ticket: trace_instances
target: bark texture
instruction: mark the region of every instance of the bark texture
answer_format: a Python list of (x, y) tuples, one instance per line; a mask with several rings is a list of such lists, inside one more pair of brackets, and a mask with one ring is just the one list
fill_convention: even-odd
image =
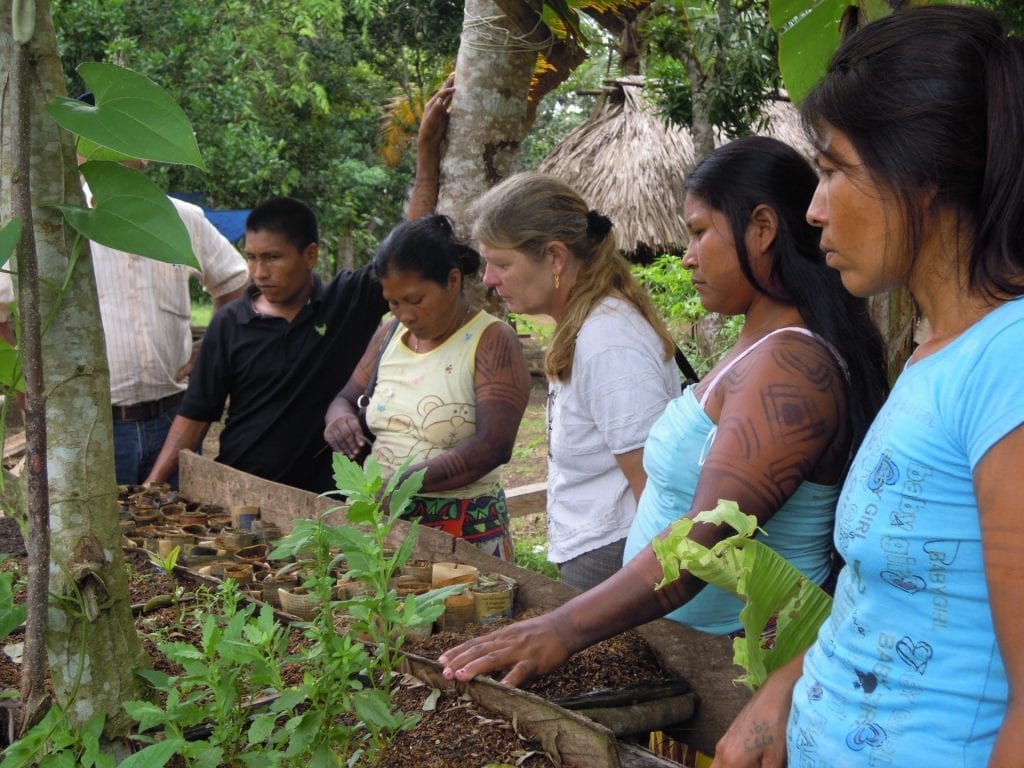
[[(27, 47), (31, 152), (30, 175), (34, 237), (37, 250), (41, 312), (44, 319), (43, 348), (46, 416), (49, 434), (47, 455), (52, 553), (49, 565), (49, 591), (58, 597), (50, 603), (47, 645), (54, 694), (73, 722), (80, 723), (101, 712), (108, 715), (108, 735), (126, 731), (129, 721), (120, 704), (143, 693), (134, 671), (144, 659), (131, 617), (116, 503), (108, 372), (94, 279), (87, 249), (69, 273), (69, 260), (76, 234), (65, 226), (59, 212), (45, 206), (61, 202), (78, 203), (82, 200), (71, 137), (60, 130), (44, 111), (52, 97), (65, 94), (48, 1), (37, 0), (35, 35)], [(0, 0), (0, 211), (0, 222), (12, 217), (13, 126), (11, 0)]]
[(456, 67), (456, 87), (448, 130), (448, 146), (442, 165), (442, 182), (438, 210), (452, 217), (463, 235), (467, 227), (467, 207), (483, 192), (513, 172), (521, 143), (527, 130), (528, 96), (531, 77), (538, 50), (544, 44), (535, 42), (491, 0), (466, 0), (462, 36)]

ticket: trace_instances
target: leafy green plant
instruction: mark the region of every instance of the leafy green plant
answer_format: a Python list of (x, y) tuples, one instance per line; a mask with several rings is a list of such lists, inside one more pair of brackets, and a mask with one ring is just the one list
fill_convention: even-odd
[[(14, 597), (16, 579), (14, 573), (5, 570), (0, 572), (0, 639), (4, 638), (25, 621), (27, 610), (23, 604), (15, 604)], [(0, 554), (0, 564), (7, 559), (8, 554)]]
[(682, 324), (693, 325), (707, 314), (701, 305), (699, 295), (693, 287), (691, 272), (683, 266), (681, 257), (670, 254), (659, 255), (650, 265), (633, 265), (631, 270), (635, 278), (645, 287), (660, 317), (670, 326)]
[[(250, 706), (256, 697), (268, 690), (282, 692), (286, 687), (281, 676), (281, 666), (287, 657), (288, 632), (277, 620), (270, 606), (264, 605), (257, 615), (253, 604), (240, 608), (241, 595), (235, 583), (228, 579), (218, 594), (219, 611), (196, 613), (203, 623), (200, 648), (184, 642), (166, 642), (159, 644), (160, 651), (171, 661), (181, 665), (185, 671), (178, 676), (152, 670), (139, 672), (164, 696), (164, 703), (141, 701), (125, 702), (125, 710), (138, 721), (142, 734), (135, 738), (150, 745), (120, 765), (161, 766), (175, 753), (181, 754), (189, 765), (205, 767), (244, 765), (271, 765), (272, 750), (264, 756), (264, 743), (274, 726), (277, 716), (264, 713), (251, 717)], [(155, 728), (162, 729), (162, 739), (147, 736), (146, 732)], [(198, 728), (209, 735), (195, 737)]]
[[(180, 546), (176, 545), (163, 557), (157, 552), (147, 551), (149, 561), (158, 567), (169, 577), (173, 576), (181, 550)], [(184, 587), (176, 582), (170, 597), (176, 614), (176, 624), (180, 630), (184, 618), (182, 612), (181, 598), (184, 593)]]
[(32, 765), (41, 768), (114, 768), (116, 762), (114, 758), (101, 752), (101, 738), (105, 719), (102, 714), (95, 715), (79, 728), (72, 728), (71, 721), (63, 710), (54, 705), (41, 720), (4, 751), (0, 768), (27, 768)]
[[(233, 581), (227, 581), (214, 606), (204, 606), (195, 613), (203, 625), (200, 648), (181, 642), (161, 642), (159, 649), (185, 670), (180, 676), (151, 671), (141, 673), (163, 696), (164, 704), (132, 700), (124, 708), (138, 721), (146, 747), (121, 766), (162, 766), (176, 753), (195, 767), (300, 765), (345, 766), (374, 765), (390, 734), (418, 723), (418, 717), (398, 712), (390, 705), (395, 672), (401, 660), (399, 649), (409, 628), (433, 622), (444, 609), (443, 599), (466, 588), (463, 584), (416, 596), (400, 597), (391, 583), (412, 552), (416, 538), (416, 525), (392, 554), (386, 547), (402, 513), (422, 483), (422, 472), (403, 479), (401, 472), (386, 480), (372, 458), (363, 470), (342, 456), (335, 456), (335, 476), (340, 493), (347, 497), (347, 506), (329, 510), (315, 520), (297, 520), (291, 534), (278, 542), (271, 558), (302, 558), (307, 576), (304, 585), (320, 606), (311, 621), (301, 623), (306, 644), (289, 654), (287, 633), (269, 608), (239, 607), (240, 593)], [(348, 600), (336, 600), (336, 571), (342, 562), (367, 589)], [(280, 669), (289, 662), (302, 669), (302, 682), (286, 685)], [(347, 631), (338, 632), (337, 610), (347, 610), (351, 621)], [(327, 518), (343, 509), (350, 525), (331, 525)], [(249, 706), (260, 693), (272, 693), (259, 712)], [(158, 727), (163, 729), (160, 739), (145, 732)], [(170, 555), (160, 562), (166, 568), (172, 559)]]
[(543, 534), (533, 536), (518, 536), (514, 539), (515, 551), (515, 561), (517, 566), (533, 571), (557, 580), (559, 576), (558, 566), (547, 559), (547, 537)]
[(525, 459), (533, 457), (537, 450), (545, 445), (547, 439), (542, 435), (529, 439), (524, 446), (515, 447), (513, 454), (516, 459)]
[[(416, 525), (391, 554), (387, 545), (395, 526), (422, 483), (422, 471), (404, 478), (404, 468), (385, 480), (376, 461), (369, 457), (362, 468), (342, 455), (334, 455), (334, 474), (339, 493), (347, 497), (347, 507), (329, 510), (315, 520), (296, 521), (292, 533), (279, 543), (270, 557), (312, 557), (311, 574), (304, 583), (321, 607), (304, 632), (312, 647), (301, 654), (305, 677), (293, 697), (309, 707), (289, 720), (283, 728), (289, 735), (288, 757), (307, 753), (320, 765), (374, 763), (389, 734), (414, 726), (419, 718), (396, 712), (391, 704), (392, 677), (400, 661), (399, 649), (409, 629), (433, 622), (444, 611), (443, 599), (464, 589), (465, 584), (433, 591), (424, 595), (400, 597), (391, 582), (414, 550)], [(348, 567), (348, 578), (362, 581), (366, 589), (353, 598), (337, 601), (335, 569), (342, 561)], [(348, 611), (352, 621), (347, 633), (339, 634), (335, 626), (334, 608)], [(327, 518), (343, 510), (351, 525), (329, 525)], [(363, 638), (365, 644), (357, 642), (352, 636)]]
[(543, 322), (525, 315), (516, 313), (509, 313), (508, 320), (511, 325), (516, 329), (517, 333), (530, 335), (543, 345), (549, 342), (554, 334), (555, 328), (555, 324), (551, 322)]
[(166, 575), (171, 576), (174, 572), (180, 552), (180, 546), (176, 545), (164, 556), (162, 556), (157, 552), (147, 550), (147, 555), (150, 562), (160, 568)]
[[(685, 570), (708, 583), (727, 590), (744, 600), (745, 605), (740, 614), (746, 636), (734, 639), (734, 662), (747, 671), (738, 681), (756, 690), (770, 673), (810, 646), (831, 608), (832, 598), (776, 552), (760, 541), (752, 538), (758, 529), (756, 517), (743, 514), (734, 501), (720, 500), (716, 508), (674, 522), (667, 537), (654, 539), (652, 547), (663, 569), (663, 579), (655, 588), (661, 588), (679, 578), (681, 571)], [(688, 537), (693, 525), (701, 522), (729, 526), (738, 532), (707, 548)], [(777, 621), (774, 646), (766, 651), (761, 644), (761, 633), (774, 615)]]
[[(76, 136), (78, 154), (88, 159), (79, 170), (89, 184), (93, 206), (57, 205), (69, 225), (78, 233), (63, 285), (58, 287), (59, 295), (43, 325), (43, 333), (50, 326), (87, 238), (111, 247), (163, 261), (198, 267), (188, 232), (166, 194), (137, 170), (120, 165), (121, 160), (138, 158), (205, 168), (188, 118), (166, 92), (148, 78), (113, 64), (86, 62), (77, 71), (95, 95), (95, 106), (60, 96), (47, 105), (47, 112), (56, 123)], [(19, 352), (0, 339), (0, 387), (6, 390), (23, 389)], [(12, 257), (23, 224), (17, 217), (0, 228), (0, 268)]]
[(680, 257), (668, 253), (657, 257), (650, 265), (633, 265), (632, 271), (637, 280), (644, 286), (651, 298), (657, 312), (699, 375), (704, 375), (735, 342), (743, 323), (743, 316), (725, 317), (708, 313), (702, 306), (699, 295), (693, 286), (690, 271), (685, 268)]

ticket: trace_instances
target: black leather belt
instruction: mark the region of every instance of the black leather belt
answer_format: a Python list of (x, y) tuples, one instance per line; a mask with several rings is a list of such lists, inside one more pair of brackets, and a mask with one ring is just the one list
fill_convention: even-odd
[(124, 406), (112, 405), (114, 421), (137, 421), (156, 417), (162, 415), (182, 401), (184, 393), (180, 392), (158, 400)]

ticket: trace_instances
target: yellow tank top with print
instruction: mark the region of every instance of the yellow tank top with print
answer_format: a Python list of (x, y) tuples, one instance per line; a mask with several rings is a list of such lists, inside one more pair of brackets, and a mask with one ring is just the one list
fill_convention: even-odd
[[(376, 387), (367, 410), (367, 423), (377, 437), (371, 452), (387, 474), (396, 470), (408, 460), (413, 464), (434, 458), (476, 434), (475, 373), (475, 353), (483, 331), (498, 319), (480, 310), (473, 317), (439, 346), (427, 352), (417, 354), (404, 343), (408, 330), (400, 323), (381, 357)], [(500, 482), (500, 467), (496, 467), (478, 480), (460, 488), (420, 495), (447, 498), (470, 498), (495, 492)]]

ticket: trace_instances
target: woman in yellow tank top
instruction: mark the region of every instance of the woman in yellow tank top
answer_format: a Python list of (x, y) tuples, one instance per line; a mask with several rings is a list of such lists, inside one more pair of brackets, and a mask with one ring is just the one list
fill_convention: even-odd
[(432, 215), (398, 225), (381, 244), (373, 263), (395, 321), (381, 325), (352, 376), (328, 407), (324, 437), (333, 449), (354, 458), (368, 443), (356, 415), (356, 404), (377, 368), (377, 381), (366, 412), (366, 422), (376, 437), (371, 453), (388, 474), (410, 461), (409, 472), (426, 469), (423, 486), (405, 516), (464, 539), (505, 560), (513, 556), (504, 494), (500, 482), (500, 466), (509, 460), (530, 389), (528, 370), (515, 332), (503, 322), (471, 306), (463, 291), (464, 278), (479, 269), (480, 254), (455, 238), (450, 221), (444, 215)]

